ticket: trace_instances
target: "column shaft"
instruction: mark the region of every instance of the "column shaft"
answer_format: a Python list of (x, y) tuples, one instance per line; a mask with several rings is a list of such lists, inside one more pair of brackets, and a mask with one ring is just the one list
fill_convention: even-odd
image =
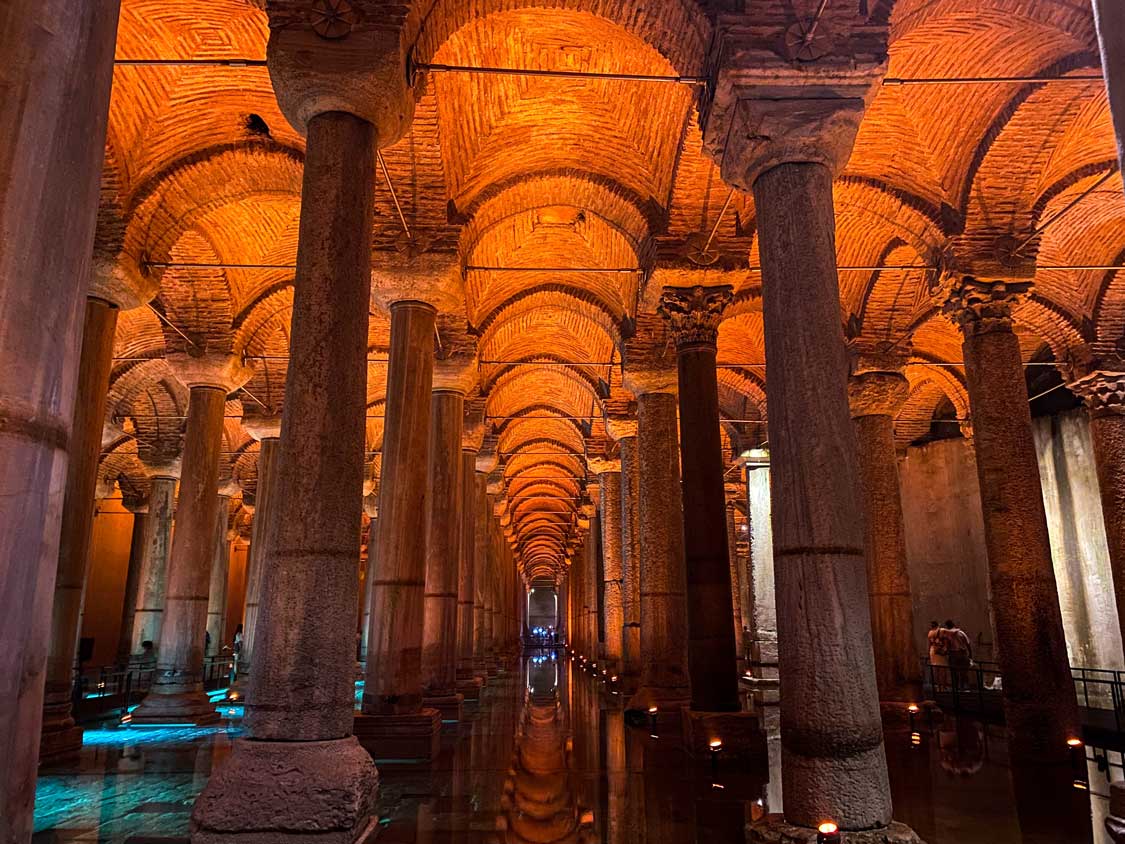
[(1125, 175), (1125, 7), (1117, 0), (1093, 0), (1093, 7), (1104, 75), (1117, 142), (1119, 163), (1123, 164), (1120, 172)]
[(458, 569), (460, 551), (461, 517), (460, 497), (461, 445), (464, 409), (464, 395), (461, 391), (434, 390), (432, 396), (429, 453), (429, 494), (427, 499), (425, 596), (422, 661), (424, 690), (428, 696), (448, 696), (456, 693)]
[[(368, 367), (367, 363), (376, 136), (374, 125), (349, 113), (326, 112), (309, 119), (289, 350), (296, 365), (288, 372), (277, 467), (276, 528), (265, 559), (246, 720), (248, 740), (237, 742), (230, 759), (209, 779), (192, 815), (192, 840), (198, 844), (239, 841), (364, 841), (372, 834), (378, 778), (372, 759), (353, 737), (357, 589), (356, 556), (361, 534)], [(249, 784), (279, 783), (279, 771), (289, 772), (284, 788), (258, 790), (256, 799), (245, 799)]]
[(460, 493), (461, 507), (461, 536), (458, 572), (457, 625), (457, 680), (471, 680), (474, 675), (474, 614), (476, 534), (477, 510), (476, 452), (464, 448), (461, 453)]
[(268, 437), (260, 441), (257, 468), (257, 482), (251, 531), (251, 540), (247, 560), (247, 583), (243, 627), (243, 640), (238, 661), (239, 677), (253, 670), (253, 654), (257, 631), (267, 560), (271, 553), (271, 545), (276, 535), (279, 504), (277, 486), (279, 473), (277, 464), (280, 438)]
[(213, 552), (208, 598), (206, 630), (210, 640), (212, 654), (218, 654), (221, 649), (223, 636), (229, 574), (230, 552), (230, 541), (227, 536), (229, 519), (230, 497), (220, 494), (214, 529)]
[(603, 559), (605, 654), (611, 673), (618, 673), (621, 668), (624, 621), (623, 612), (622, 531), (622, 476), (620, 472), (609, 471), (600, 474), (601, 494), (601, 520)]
[(133, 513), (133, 520), (129, 559), (125, 587), (116, 663), (122, 666), (127, 665), (132, 651), (132, 638), (137, 598), (140, 585), (141, 570), (145, 554), (146, 526), (148, 519), (147, 512), (138, 510)]
[(729, 554), (729, 562), (731, 586), (731, 596), (733, 612), (733, 626), (735, 635), (736, 653), (739, 659), (743, 659), (743, 637), (744, 619), (742, 599), (742, 583), (741, 568), (737, 545), (735, 509), (731, 503), (726, 506), (726, 529)]
[(627, 688), (638, 683), (641, 671), (640, 547), (638, 516), (639, 512), (639, 478), (636, 437), (625, 437), (620, 440), (620, 454), (622, 470), (621, 496), (622, 500), (621, 534), (623, 631), (622, 654), (623, 659), (622, 678)]
[(195, 385), (190, 392), (181, 483), (176, 515), (176, 527), (167, 571), (167, 587), (157, 660), (157, 669), (149, 694), (133, 713), (133, 721), (139, 723), (179, 722), (190, 721), (205, 723), (217, 721), (218, 716), (203, 690), (203, 655), (209, 590), (214, 552), (214, 531), (219, 503), (217, 489), (226, 395), (223, 388)]
[(487, 475), (478, 471), (474, 477), (474, 512), (476, 525), (474, 540), (474, 574), (473, 578), (474, 598), (473, 662), (475, 674), (485, 676), (487, 669), (487, 638), (486, 615), (487, 565), (489, 546), (491, 514), (489, 508), (487, 492)]
[(154, 475), (150, 480), (148, 512), (145, 522), (144, 554), (140, 568), (139, 583), (131, 633), (132, 655), (144, 653), (143, 642), (152, 642), (154, 648), (160, 639), (167, 582), (167, 570), (172, 534), (177, 478)]
[(862, 501), (867, 517), (865, 521), (865, 542), (871, 622), (879, 700), (888, 704), (906, 704), (920, 701), (922, 696), (920, 663), (914, 639), (913, 608), (906, 559), (905, 535), (892, 416), (883, 414), (859, 415), (854, 420)]
[(584, 561), (585, 569), (583, 576), (587, 610), (585, 621), (588, 646), (587, 654), (592, 661), (596, 662), (599, 657), (599, 602), (598, 597), (599, 575), (599, 553), (598, 540), (600, 529), (598, 516), (594, 514), (590, 520), (590, 529), (586, 538)]
[(5, 56), (0, 74), (0, 132), (6, 152), (0, 159), (0, 231), (5, 232), (0, 261), (0, 507), (4, 536), (0, 544), (0, 606), (5, 607), (0, 626), (0, 678), (0, 748), (4, 761), (0, 769), (0, 843), (19, 844), (30, 840), (47, 655), (76, 383), (84, 301), (94, 237), (119, 8), (117, 0), (76, 5), (64, 0), (16, 0), (0, 5), (0, 52)]
[(372, 626), (370, 631), (363, 710), (369, 714), (410, 714), (420, 710), (423, 684), (421, 659), (424, 613), (424, 589), (426, 566), (426, 531), (419, 528), (419, 519), (426, 511), (428, 458), (436, 309), (421, 302), (401, 301), (391, 307), (391, 346), (389, 360), (379, 510), (377, 557), (379, 564), (372, 582)]
[(1019, 343), (1009, 322), (966, 332), (963, 347), (988, 556), (992, 603), (1003, 685), (1004, 708), (1011, 755), (1017, 760), (1065, 760), (1069, 750), (1065, 741), (1081, 733), (1063, 628)]
[(1090, 413), (1090, 428), (1108, 549), (1120, 626), (1125, 634), (1125, 412)]
[(638, 398), (638, 470), (639, 500), (638, 517), (640, 564), (641, 668), (641, 688), (633, 699), (637, 706), (646, 707), (655, 704), (664, 709), (678, 706), (690, 700), (683, 533), (677, 436), (677, 399), (671, 393), (647, 393)]
[(48, 653), (41, 760), (66, 753), (76, 753), (81, 745), (81, 730), (75, 728), (71, 712), (73, 677), (85, 585), (89, 566), (89, 551), (94, 515), (94, 498), (110, 371), (112, 367), (113, 340), (118, 310), (103, 300), (87, 299), (72, 426), (51, 622), (50, 649)]
[(834, 237), (835, 226), (831, 171), (821, 164), (781, 164), (758, 177), (753, 187), (761, 241), (773, 501), (773, 529), (781, 682), (780, 698), (785, 816), (791, 823), (814, 828), (828, 817), (848, 831), (886, 825), (892, 817), (872, 650), (856, 454), (847, 396), (847, 362), (841, 326)]
[(739, 711), (741, 707), (738, 691), (737, 653), (732, 632), (733, 608), (731, 594), (730, 557), (727, 538), (716, 370), (716, 346), (712, 343), (695, 343), (679, 346), (678, 357), (680, 431), (679, 441), (683, 474), (683, 514), (689, 634), (689, 661), (693, 711)]

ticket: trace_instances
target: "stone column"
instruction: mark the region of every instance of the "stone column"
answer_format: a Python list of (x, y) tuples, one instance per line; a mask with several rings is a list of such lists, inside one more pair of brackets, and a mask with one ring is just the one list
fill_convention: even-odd
[(171, 541), (179, 466), (161, 468), (150, 467), (148, 509), (145, 525), (144, 554), (140, 568), (139, 583), (131, 633), (131, 653), (135, 656), (145, 653), (144, 642), (151, 642), (153, 649), (148, 656), (155, 657), (155, 648), (160, 638), (167, 579), (167, 567)]
[(230, 512), (231, 490), (229, 486), (223, 486), (218, 496), (218, 505), (215, 523), (213, 545), (213, 557), (208, 595), (206, 632), (210, 637), (212, 654), (221, 653), (227, 597), (227, 588), (229, 576), (230, 552), (231, 537), (228, 532)]
[(123, 667), (127, 665), (132, 651), (132, 639), (133, 625), (140, 582), (140, 576), (145, 554), (146, 524), (148, 519), (146, 501), (143, 505), (139, 502), (131, 504), (127, 498), (123, 503), (133, 514), (133, 521), (129, 560), (122, 609), (122, 616), (117, 653), (117, 664)]
[(490, 529), (490, 513), (488, 507), (487, 484), (487, 474), (483, 472), (474, 472), (474, 509), (475, 529), (474, 533), (473, 584), (474, 592), (473, 615), (473, 666), (475, 675), (486, 680), (487, 674), (486, 587)]
[(740, 560), (737, 548), (737, 537), (735, 513), (735, 504), (730, 500), (731, 494), (737, 494), (737, 488), (732, 492), (729, 485), (725, 485), (727, 498), (726, 507), (726, 529), (729, 554), (729, 561), (733, 614), (733, 625), (735, 633), (736, 651), (739, 661), (744, 660), (744, 619), (742, 599), (742, 580)]
[[(310, 62), (309, 53), (325, 51), (320, 61), (327, 62), (343, 44), (351, 48), (349, 68), (362, 64), (356, 52), (389, 58), (360, 33), (322, 42), (313, 33), (281, 27), (270, 30), (270, 71), (286, 114), (303, 128), (295, 113), (308, 118), (290, 348), (295, 365), (288, 372), (277, 466), (275, 527), (265, 557), (246, 721), (248, 739), (236, 742), (231, 758), (211, 778), (197, 802), (191, 821), (192, 844), (275, 841), (350, 844), (373, 835), (378, 774), (370, 757), (353, 737), (356, 609), (357, 601), (356, 555), (361, 535), (373, 203), (376, 143), (391, 144), (396, 136), (365, 104), (352, 102), (373, 84), (365, 73), (341, 74), (353, 86), (330, 87), (332, 108), (352, 110), (321, 111), (328, 78), (294, 73), (290, 62)], [(399, 81), (378, 89), (390, 97)]]
[(640, 678), (641, 668), (640, 644), (641, 636), (640, 591), (640, 543), (638, 519), (639, 509), (639, 478), (637, 448), (637, 424), (635, 420), (618, 420), (612, 420), (613, 434), (619, 441), (622, 476), (621, 487), (622, 509), (621, 532), (623, 633), (621, 682), (623, 691), (630, 692), (636, 688)]
[(423, 705), (438, 709), (444, 720), (460, 720), (463, 698), (456, 690), (458, 573), (461, 544), (461, 446), (465, 395), (463, 391), (442, 386), (432, 392), (426, 530), (426, 558), (424, 618), (422, 650)]
[(740, 711), (735, 640), (731, 635), (733, 612), (731, 600), (730, 558), (727, 537), (716, 366), (718, 330), (722, 315), (734, 292), (729, 286), (711, 288), (699, 286), (687, 288), (665, 287), (659, 308), (670, 324), (677, 352), (681, 463), (683, 475), (683, 524), (686, 567), (692, 711), (731, 712)]
[(30, 840), (51, 614), (78, 367), (78, 354), (99, 193), (119, 6), (117, 0), (77, 6), (63, 0), (14, 0), (0, 6), (0, 51), (5, 56), (0, 74), (0, 130), (7, 152), (0, 161), (0, 229), (6, 236), (0, 255), (0, 523), (5, 531), (0, 550), (0, 606), (5, 607), (0, 628), (0, 678), (0, 743), (5, 759), (0, 771), (0, 843), (13, 844)]
[(362, 743), (378, 756), (395, 757), (396, 733), (421, 736), (421, 749), (406, 752), (430, 756), (440, 730), (440, 715), (435, 709), (422, 707), (423, 682), (422, 659), (426, 565), (426, 530), (423, 522), (427, 509), (427, 471), (429, 457), (436, 308), (420, 301), (402, 300), (391, 305), (391, 343), (388, 372), (376, 556), (379, 566), (372, 579), (372, 626), (370, 630), (362, 718), (357, 718), (356, 729)]
[(1070, 385), (1072, 391), (1083, 398), (1088, 413), (1095, 467), (1098, 479), (1101, 504), (1120, 626), (1125, 633), (1125, 362), (1113, 371), (1097, 371)]
[[(583, 567), (582, 578), (585, 612), (583, 620), (586, 646), (584, 653), (595, 664), (599, 658), (599, 612), (598, 589), (599, 584), (598, 547), (598, 540), (600, 529), (596, 503), (582, 504), (582, 511), (587, 521), (587, 529), (583, 550), (582, 561)], [(587, 492), (595, 502), (599, 499), (599, 490), (596, 484), (588, 483)]]
[(94, 499), (110, 371), (112, 367), (113, 341), (118, 308), (102, 299), (87, 298), (76, 396), (72, 419), (55, 586), (51, 614), (50, 646), (47, 661), (40, 762), (76, 753), (81, 749), (82, 729), (76, 726), (71, 712), (76, 654), (94, 514)]
[(1119, 163), (1122, 165), (1118, 175), (1125, 174), (1125, 7), (1116, 0), (1092, 0), (1103, 70), (1117, 142)]
[(922, 700), (921, 669), (914, 638), (912, 598), (906, 558), (905, 537), (894, 432), (894, 419), (909, 394), (909, 385), (901, 369), (901, 359), (859, 354), (855, 360), (849, 385), (850, 408), (856, 435), (861, 502), (866, 514), (864, 540), (877, 685), (881, 705), (901, 719), (905, 706)]
[(807, 829), (831, 818), (847, 831), (887, 825), (892, 815), (872, 651), (857, 460), (847, 400), (847, 362), (841, 326), (834, 237), (835, 224), (831, 168), (820, 163), (783, 163), (765, 170), (752, 183), (760, 223), (773, 499), (773, 538), (776, 569), (785, 819)]
[(992, 605), (1003, 684), (1003, 695), (1010, 754), (1016, 761), (1054, 761), (1065, 763), (1070, 751), (1065, 741), (1080, 734), (1080, 723), (1065, 641), (1019, 343), (1012, 329), (1011, 306), (1031, 286), (1026, 283), (983, 283), (971, 277), (951, 278), (944, 307), (964, 334), (963, 348), (989, 563)]
[(622, 543), (623, 535), (622, 515), (623, 505), (621, 464), (619, 460), (601, 460), (589, 458), (588, 463), (599, 479), (601, 512), (601, 529), (603, 560), (603, 592), (605, 643), (604, 655), (610, 675), (620, 675), (622, 668), (624, 625)]
[(183, 462), (175, 530), (167, 572), (167, 585), (155, 676), (148, 694), (131, 716), (134, 724), (179, 723), (215, 723), (220, 719), (203, 688), (203, 665), (208, 599), (214, 555), (214, 532), (219, 505), (218, 488), (219, 462), (227, 394), (249, 379), (250, 372), (234, 359), (185, 358), (175, 358), (174, 369), (190, 390)]
[(460, 487), (461, 517), (460, 551), (458, 566), (457, 638), (456, 673), (458, 691), (468, 699), (479, 698), (480, 680), (475, 676), (474, 659), (474, 616), (476, 533), (477, 513), (478, 507), (476, 471), (477, 448), (463, 445), (461, 455)]
[(257, 463), (257, 476), (250, 544), (247, 557), (246, 594), (243, 622), (243, 640), (237, 663), (236, 685), (241, 696), (249, 691), (248, 679), (253, 670), (253, 659), (263, 587), (266, 571), (266, 560), (271, 558), (271, 543), (276, 535), (279, 504), (277, 488), (278, 476), (278, 454), (280, 446), (281, 420), (279, 416), (264, 421), (244, 416), (243, 425), (260, 442)]
[(668, 374), (663, 390), (651, 389), (638, 396), (638, 438), (637, 449), (639, 500), (638, 517), (640, 562), (641, 666), (640, 687), (629, 702), (629, 708), (646, 710), (654, 704), (663, 712), (671, 714), (690, 701), (683, 533), (683, 516), (681, 507), (677, 418), (677, 401), (673, 386), (675, 375)]

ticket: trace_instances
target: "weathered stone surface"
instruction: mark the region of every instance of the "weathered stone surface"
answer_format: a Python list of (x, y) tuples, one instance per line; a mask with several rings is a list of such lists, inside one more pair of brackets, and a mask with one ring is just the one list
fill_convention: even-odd
[[(770, 815), (761, 821), (748, 824), (746, 828), (748, 844), (816, 844), (818, 832), (815, 828), (800, 827), (787, 823), (782, 815)], [(868, 830), (845, 831), (844, 838), (848, 844), (924, 844), (917, 834), (904, 824), (893, 822), (887, 826)]]
[(431, 760), (436, 759), (440, 750), (441, 715), (437, 709), (423, 708), (408, 714), (374, 715), (356, 713), (354, 723), (355, 736), (373, 758), (391, 760), (408, 760), (412, 759)]
[[(250, 844), (320, 842), (327, 844), (360, 844), (373, 838), (377, 822), (375, 807), (379, 778), (375, 765), (354, 736), (338, 740), (305, 742), (268, 742), (243, 739), (235, 741), (230, 759), (213, 773), (208, 787), (197, 802), (191, 818), (191, 839), (194, 844), (224, 844), (234, 841)], [(228, 794), (239, 794), (238, 801), (229, 800)], [(269, 825), (263, 828), (262, 821), (268, 817)]]

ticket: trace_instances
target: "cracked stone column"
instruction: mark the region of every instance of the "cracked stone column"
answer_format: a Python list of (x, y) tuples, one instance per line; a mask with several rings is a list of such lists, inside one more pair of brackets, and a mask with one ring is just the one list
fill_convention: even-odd
[(445, 386), (444, 367), (439, 367), (432, 395), (426, 525), (426, 566), (422, 661), (424, 706), (438, 709), (444, 720), (460, 720), (463, 697), (456, 692), (458, 574), (461, 545), (461, 448), (465, 394), (463, 389)]
[(730, 286), (664, 287), (659, 310), (669, 322), (677, 353), (681, 464), (683, 476), (682, 496), (692, 710), (703, 712), (740, 712), (735, 639), (731, 636), (733, 613), (724, 492), (724, 470), (720, 430), (716, 365), (718, 328), (724, 311), (734, 295)]
[(1066, 740), (1080, 735), (1080, 723), (1065, 641), (1019, 342), (1012, 328), (1011, 306), (1031, 288), (1029, 282), (983, 282), (966, 275), (947, 280), (944, 309), (961, 329), (988, 558), (994, 619), (1003, 685), (1003, 701), (1011, 755), (1018, 761), (1066, 763), (1069, 751)]
[(347, 21), (337, 21), (332, 40), (282, 17), (271, 22), (268, 52), (271, 78), (284, 114), (307, 137), (289, 353), (300, 364), (288, 372), (278, 463), (276, 528), (265, 565), (246, 724), (248, 738), (236, 742), (231, 758), (212, 776), (197, 802), (191, 824), (192, 844), (275, 841), (344, 844), (369, 841), (375, 835), (378, 774), (372, 760), (353, 735), (356, 607), (358, 603), (356, 557), (362, 526), (368, 339), (376, 149), (394, 144), (405, 132), (413, 115), (413, 93), (406, 87), (405, 58), (394, 30), (351, 30)]
[(139, 583), (130, 634), (131, 653), (134, 657), (144, 653), (144, 642), (151, 642), (154, 649), (160, 638), (167, 581), (167, 566), (171, 544), (175, 505), (175, 496), (180, 470), (178, 461), (163, 466), (145, 465), (150, 485), (145, 523), (144, 549), (139, 574)]
[(0, 255), (0, 504), (0, 522), (6, 531), (0, 550), (0, 606), (6, 608), (0, 626), (0, 678), (0, 744), (5, 758), (0, 773), (0, 843), (13, 844), (30, 841), (44, 694), (44, 674), (49, 646), (51, 616), (75, 397), (83, 314), (94, 237), (119, 8), (118, 0), (76, 5), (62, 0), (15, 0), (0, 5), (0, 51), (5, 56), (0, 73), (0, 133), (7, 151), (0, 161), (0, 229), (6, 236)]
[(228, 357), (192, 357), (181, 355), (169, 359), (178, 378), (190, 389), (182, 472), (172, 546), (168, 562), (167, 583), (155, 674), (149, 692), (131, 716), (136, 724), (185, 723), (205, 724), (219, 721), (219, 716), (203, 689), (203, 664), (208, 598), (214, 554), (214, 527), (219, 506), (218, 481), (226, 396), (249, 378), (251, 373), (238, 360)]
[(40, 762), (79, 753), (83, 731), (75, 724), (71, 710), (77, 645), (84, 592), (89, 566), (89, 549), (94, 517), (94, 499), (113, 350), (113, 340), (118, 314), (117, 306), (101, 298), (87, 298), (78, 375), (77, 391), (72, 419), (54, 595), (51, 611), (50, 647), (48, 651), (40, 757)]
[(256, 640), (266, 562), (270, 557), (270, 545), (277, 530), (277, 515), (279, 504), (277, 488), (278, 474), (278, 455), (280, 444), (281, 420), (279, 416), (258, 417), (247, 414), (243, 418), (243, 426), (252, 437), (259, 441), (256, 485), (250, 545), (247, 558), (246, 593), (243, 621), (243, 641), (238, 658), (236, 682), (237, 695), (245, 697), (250, 687), (249, 679), (253, 671), (253, 654)]
[(474, 665), (475, 597), (475, 568), (477, 511), (479, 506), (477, 491), (476, 465), (479, 443), (471, 441), (462, 444), (460, 481), (461, 519), (460, 550), (458, 564), (457, 629), (456, 675), (458, 691), (468, 699), (479, 699), (481, 684)]
[(1087, 409), (1103, 517), (1120, 626), (1125, 634), (1125, 361), (1116, 361), (1113, 370), (1094, 372), (1069, 385), (1072, 392), (1082, 397)]
[(229, 531), (230, 508), (231, 496), (238, 489), (236, 484), (229, 482), (219, 488), (213, 543), (213, 558), (208, 595), (206, 631), (210, 638), (212, 654), (217, 654), (221, 651), (227, 600), (227, 589), (229, 577), (230, 547), (233, 538)]
[(422, 706), (423, 685), (422, 658), (426, 569), (426, 519), (431, 415), (436, 308), (417, 300), (400, 300), (391, 305), (391, 344), (388, 369), (376, 556), (377, 565), (372, 578), (372, 625), (370, 630), (362, 718), (357, 717), (356, 730), (364, 744), (378, 756), (394, 757), (388, 748), (396, 730), (440, 731), (440, 713)]
[(621, 461), (589, 458), (588, 465), (598, 478), (600, 487), (601, 521), (603, 561), (603, 595), (605, 639), (604, 657), (610, 674), (620, 676), (622, 665), (624, 625), (622, 550), (623, 527), (622, 522), (623, 503)]
[(634, 382), (628, 385), (638, 396), (637, 418), (638, 507), (641, 630), (640, 641), (641, 672), (638, 689), (629, 702), (629, 708), (645, 710), (654, 705), (665, 713), (676, 712), (691, 699), (689, 667), (682, 501), (680, 490), (680, 453), (678, 443), (677, 401), (675, 391), (676, 373), (627, 374)]
[(610, 417), (607, 422), (608, 429), (619, 445), (621, 472), (621, 552), (622, 586), (622, 621), (623, 625), (622, 646), (621, 688), (627, 694), (636, 689), (641, 673), (640, 641), (641, 635), (640, 592), (640, 554), (638, 517), (639, 505), (639, 478), (637, 452), (637, 424), (635, 419)]
[(908, 397), (909, 385), (902, 371), (903, 357), (857, 354), (854, 361), (849, 386), (850, 408), (856, 435), (861, 498), (865, 513), (865, 543), (868, 589), (878, 692), (881, 705), (901, 718), (906, 705), (922, 701), (921, 669), (914, 638), (912, 599), (906, 557), (905, 536), (894, 431), (894, 418)]

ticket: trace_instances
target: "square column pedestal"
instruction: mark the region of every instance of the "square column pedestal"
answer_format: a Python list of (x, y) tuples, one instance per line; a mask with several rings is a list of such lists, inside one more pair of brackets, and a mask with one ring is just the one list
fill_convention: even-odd
[(457, 680), (457, 692), (462, 696), (465, 701), (475, 701), (479, 700), (484, 683), (482, 677), (473, 677), (466, 679), (461, 679)]
[[(681, 709), (683, 745), (686, 751), (696, 760), (709, 760), (718, 752), (717, 765), (737, 761), (745, 767), (745, 763), (756, 764), (768, 768), (767, 734), (761, 729), (760, 718), (756, 713), (744, 712), (697, 712), (685, 707)], [(716, 751), (711, 744), (716, 741), (722, 743)]]
[(461, 722), (464, 697), (460, 692), (451, 695), (429, 696), (424, 696), (422, 701), (423, 707), (435, 709), (439, 712), (441, 721), (446, 722)]
[(442, 717), (437, 709), (425, 708), (416, 713), (401, 715), (369, 715), (356, 712), (353, 729), (354, 735), (365, 750), (377, 761), (405, 761), (420, 760), (430, 762), (437, 758), (440, 750), (440, 738)]
[[(794, 826), (786, 822), (781, 814), (771, 814), (759, 821), (746, 824), (746, 844), (818, 844), (818, 830)], [(893, 822), (888, 826), (869, 830), (844, 832), (841, 838), (849, 844), (924, 844), (917, 834), (904, 824)]]
[[(340, 740), (306, 742), (235, 740), (231, 758), (213, 773), (209, 786), (196, 802), (190, 824), (192, 844), (306, 844), (370, 844), (378, 834), (378, 819), (374, 811), (380, 777), (370, 757), (353, 736)], [(239, 794), (239, 800), (230, 800), (230, 794)]]

